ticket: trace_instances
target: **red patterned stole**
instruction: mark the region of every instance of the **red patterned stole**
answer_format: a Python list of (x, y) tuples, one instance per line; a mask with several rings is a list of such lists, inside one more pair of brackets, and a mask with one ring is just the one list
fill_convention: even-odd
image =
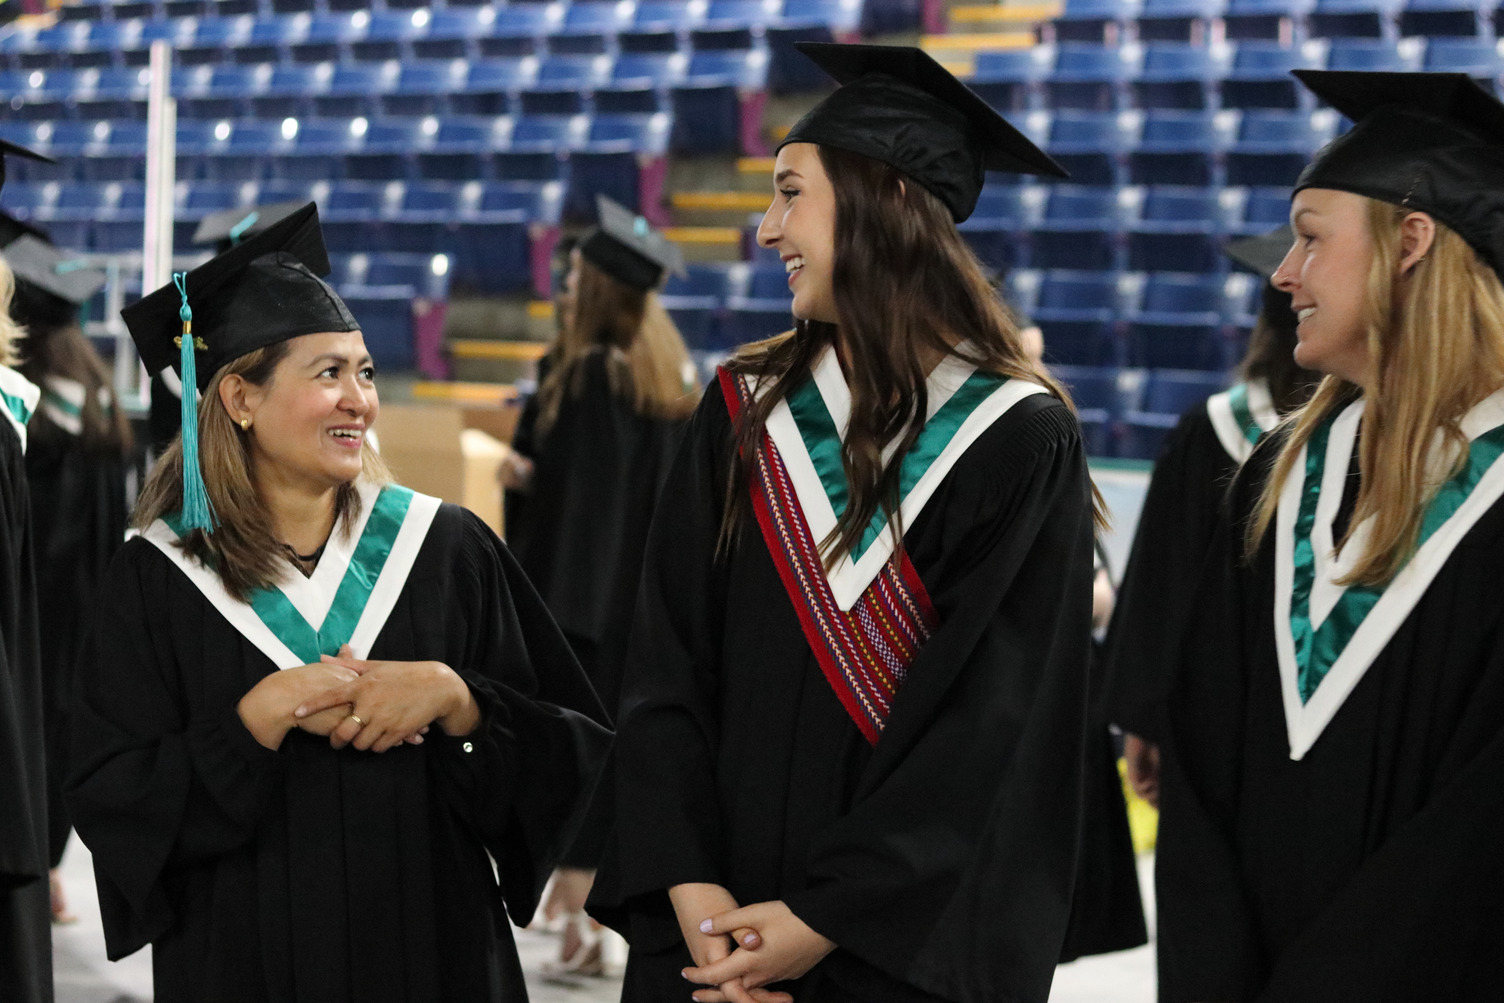
[[(753, 505), (766, 544), (826, 679), (869, 743), (876, 744), (910, 665), (940, 622), (923, 584), (906, 553), (896, 551), (849, 611), (840, 610), (828, 582), (818, 547), (808, 527), (779, 451), (765, 430), (757, 455), (757, 478), (750, 486)], [(733, 422), (752, 395), (745, 380), (720, 367), (718, 374)]]

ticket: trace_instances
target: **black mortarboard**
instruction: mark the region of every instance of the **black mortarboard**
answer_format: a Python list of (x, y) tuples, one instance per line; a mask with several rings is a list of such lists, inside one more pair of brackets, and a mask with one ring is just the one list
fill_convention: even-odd
[(203, 218), (192, 236), (192, 243), (196, 246), (216, 245), (216, 253), (220, 253), (267, 229), (301, 208), (305, 203), (294, 200), (266, 204), (247, 209), (239, 208), (213, 212)]
[(1504, 105), (1463, 73), (1406, 73), (1294, 70), (1294, 75), (1319, 97), (1356, 123), (1353, 128), (1327, 145), (1301, 175), (1294, 189), (1315, 188), (1341, 190), (1427, 213), (1457, 232), (1492, 269), (1504, 276)]
[(914, 47), (800, 42), (795, 46), (842, 85), (799, 120), (780, 144), (812, 143), (866, 156), (886, 163), (915, 180), (946, 205), (957, 223), (968, 218), (974, 208), (988, 170), (1066, 177), (1069, 173), (925, 52)]
[(0, 210), (0, 248), (6, 247), (23, 235), (29, 234), (51, 244), (50, 235), (44, 230), (34, 225), (16, 218), (4, 210)]
[(656, 286), (666, 272), (683, 273), (683, 256), (677, 246), (649, 224), (645, 218), (634, 213), (603, 195), (597, 195), (599, 226), (586, 235), (579, 245), (581, 255), (603, 271), (632, 288), (646, 291)]
[(338, 296), (320, 277), (331, 271), (314, 203), (309, 203), (276, 224), (185, 274), (121, 311), (147, 371), (154, 374), (170, 366), (180, 369), (180, 343), (184, 302), (191, 311), (192, 333), (199, 351), (194, 366), (197, 386), (202, 390), (219, 367), (258, 348), (310, 333), (355, 331), (360, 327)]
[(65, 252), (31, 234), (22, 234), (3, 248), (3, 256), (17, 279), (76, 308), (90, 299), (106, 284), (106, 274), (101, 270), (90, 266), (76, 256)]
[(5, 155), (15, 155), (47, 163), (57, 163), (53, 159), (28, 148), (0, 138), (0, 188), (3, 188), (5, 177)]
[(1224, 253), (1235, 263), (1260, 276), (1267, 282), (1271, 280), (1274, 273), (1295, 242), (1291, 225), (1286, 224), (1267, 233), (1230, 242), (1224, 247)]

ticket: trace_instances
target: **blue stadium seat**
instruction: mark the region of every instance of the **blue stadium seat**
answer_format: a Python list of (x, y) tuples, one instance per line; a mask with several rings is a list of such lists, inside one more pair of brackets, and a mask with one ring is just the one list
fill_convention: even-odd
[(1159, 43), (1146, 46), (1142, 66), (1138, 75), (1129, 85), (1136, 107), (1154, 109), (1209, 109), (1217, 106), (1220, 80), (1226, 76), (1232, 65), (1233, 49), (1226, 45), (1196, 45), (1180, 43)]
[(633, 10), (631, 5), (622, 5), (610, 0), (574, 0), (565, 10), (563, 24), (549, 36), (550, 53), (604, 53), (614, 46), (617, 35), (633, 25)]
[(1228, 381), (1224, 374), (1175, 369), (1155, 369), (1149, 371), (1144, 382), (1140, 409), (1128, 411), (1124, 416), (1126, 426), (1122, 444), (1123, 455), (1133, 458), (1152, 460), (1157, 458), (1166, 435), (1179, 421), (1182, 414), (1201, 403), (1208, 397), (1226, 388)]
[(477, 54), (483, 58), (528, 55), (542, 48), (542, 39), (558, 30), (562, 23), (561, 5), (549, 4), (516, 3), (494, 8), (495, 16), (490, 26), (490, 32), (476, 39)]
[(290, 130), (290, 142), (268, 166), (271, 178), (282, 181), (294, 181), (343, 180), (346, 176), (345, 156), (361, 148), (365, 132), (355, 132), (349, 119), (283, 119), (284, 135)]
[(1315, 0), (1229, 0), (1222, 17), (1226, 39), (1239, 41), (1250, 40), (1276, 41), (1287, 45), (1297, 38), (1303, 38), (1304, 20), (1315, 5)]
[(449, 100), (451, 112), (457, 114), (474, 114), (505, 115), (514, 111), (511, 95), (531, 85), (536, 78), (538, 61), (530, 57), (517, 57), (508, 59), (493, 59), (470, 64), (463, 87), (450, 95)]
[(1118, 425), (1127, 409), (1129, 395), (1124, 384), (1135, 382), (1124, 377), (1138, 374), (1126, 373), (1118, 366), (1075, 366), (1051, 365), (1051, 374), (1065, 386), (1075, 404), (1088, 454), (1094, 456), (1114, 456), (1117, 451)]
[(133, 45), (120, 54), (124, 66), (144, 66), (148, 64), (151, 42), (159, 40), (165, 41), (175, 49), (183, 48), (191, 43), (195, 28), (194, 19), (148, 20), (140, 23), (140, 28)]
[(1137, 15), (1141, 6), (1140, 0), (1066, 0), (1063, 10), (1049, 26), (1049, 33), (1053, 40), (1061, 42), (1103, 44), (1115, 44), (1127, 34), (1129, 24)]
[[(749, 127), (747, 116), (752, 115), (751, 129), (760, 127), (760, 93), (768, 82), (769, 56), (765, 49), (696, 51), (691, 55), (683, 81), (672, 87), (669, 98), (676, 126), (671, 141), (674, 151), (687, 154), (733, 153), (743, 148), (743, 131)], [(753, 104), (744, 107), (744, 97)]]
[(1500, 42), (1492, 38), (1443, 38), (1431, 38), (1426, 46), (1425, 70), (1440, 72), (1465, 72), (1477, 79), (1491, 81), (1497, 79), (1504, 70), (1504, 55), (1501, 51)]
[(75, 68), (111, 66), (120, 58), (120, 54), (136, 45), (140, 34), (141, 26), (137, 20), (111, 20), (91, 21), (86, 39), (75, 39), (68, 59), (69, 65)]
[(1073, 183), (1089, 185), (1114, 185), (1126, 180), (1126, 152), (1136, 144), (1139, 124), (1138, 117), (1134, 113), (1067, 111), (1060, 111), (1052, 117), (1045, 149), (1069, 171)]
[(347, 42), (353, 59), (364, 61), (412, 58), (411, 41), (424, 34), (431, 14), (428, 10), (376, 10), (356, 12), (356, 31), (360, 30), (358, 20), (365, 14), (364, 32)]
[(391, 239), (392, 226), (386, 221), (400, 203), (404, 186), (399, 182), (378, 183), (344, 182), (330, 187), (327, 197), (319, 206), (321, 223), (326, 243), (330, 251), (356, 253), (373, 249), (385, 249)]
[(463, 59), (403, 63), (392, 89), (378, 96), (378, 105), (382, 114), (390, 116), (403, 116), (441, 114), (448, 111), (448, 95), (464, 86), (469, 66)]
[(1134, 19), (1138, 40), (1146, 42), (1180, 42), (1203, 46), (1212, 33), (1213, 26), (1225, 10), (1227, 0), (1144, 0)]
[(682, 80), (688, 64), (688, 56), (675, 51), (661, 52), (623, 52), (612, 64), (609, 81), (597, 86), (594, 96), (594, 109), (599, 112), (625, 113), (669, 110), (668, 90)]
[(1307, 17), (1307, 29), (1313, 37), (1347, 38), (1384, 38), (1392, 40), (1397, 37), (1398, 13), (1405, 0), (1317, 0), (1315, 7)]
[(1145, 190), (1137, 218), (1129, 224), (1128, 247), (1128, 264), (1131, 269), (1195, 272), (1217, 272), (1223, 269), (1225, 260), (1221, 252), (1222, 236), (1237, 231), (1242, 219), (1246, 193), (1239, 189), (1162, 187)]
[(294, 61), (302, 63), (337, 62), (350, 58), (349, 44), (362, 35), (363, 30), (349, 13), (313, 13), (309, 21), (306, 30), (300, 40), (288, 43), (289, 55)]
[(564, 152), (581, 144), (588, 128), (588, 117), (582, 116), (518, 116), (512, 120), (512, 128), (503, 145), (493, 153), (497, 178), (536, 181), (562, 180), (566, 161)]
[(495, 17), (495, 8), (488, 5), (483, 7), (462, 7), (448, 6), (434, 10), (422, 36), (413, 38), (410, 43), (413, 55), (420, 59), (475, 58), (478, 52), (473, 40), (489, 33)]
[(1399, 16), (1399, 33), (1405, 37), (1427, 37), (1433, 40), (1450, 36), (1468, 38), (1493, 35), (1491, 16), (1498, 6), (1497, 0), (1407, 0)]
[(185, 74), (177, 97), (179, 115), (185, 118), (233, 118), (254, 113), (253, 99), (265, 92), (270, 83), (272, 69), (270, 65), (243, 65), (224, 63), (212, 66), (197, 67)]
[[(117, 183), (104, 186), (111, 195), (106, 205), (97, 211), (90, 225), (92, 249), (104, 253), (139, 252), (143, 246), (145, 197), (144, 186), (139, 183)], [(66, 246), (58, 232), (54, 229), (54, 237)]]
[(1019, 112), (1038, 107), (1042, 100), (1041, 84), (1049, 75), (1054, 65), (1056, 50), (1050, 44), (1026, 48), (978, 52), (975, 58), (973, 75), (966, 83), (989, 104), (1002, 112)]
[(349, 117), (375, 114), (379, 111), (381, 96), (394, 89), (400, 70), (400, 65), (396, 60), (380, 63), (355, 63), (334, 65), (326, 87), (319, 93), (312, 96), (312, 107), (316, 115), (331, 117)]
[(383, 181), (414, 178), (413, 159), (417, 151), (428, 148), (439, 128), (438, 121), (432, 117), (419, 118), (369, 119), (361, 141), (345, 156), (346, 178), (356, 181)]
[(1146, 113), (1138, 145), (1128, 155), (1130, 180), (1137, 184), (1205, 186), (1220, 183), (1222, 153), (1234, 142), (1239, 121), (1236, 113), (1210, 112), (1153, 111)]
[(834, 40), (830, 23), (822, 19), (810, 20), (792, 17), (778, 19), (766, 27), (764, 36), (768, 54), (767, 87), (774, 94), (804, 93), (818, 90), (827, 86), (830, 78), (819, 67), (797, 50), (796, 45), (801, 42), (829, 43)]
[(1127, 291), (1124, 275), (1114, 271), (1051, 270), (1041, 274), (1036, 300), (1028, 315), (1043, 331), (1046, 357), (1052, 363), (1082, 365), (1118, 365), (1123, 361), (1117, 322)]
[(224, 18), (201, 18), (195, 23), (191, 39), (184, 41), (174, 54), (174, 60), (184, 66), (210, 65), (230, 60), (230, 53), (248, 39), (254, 19), (248, 16)]
[(564, 115), (575, 114), (586, 110), (589, 98), (594, 89), (610, 82), (611, 60), (609, 56), (595, 54), (591, 55), (550, 55), (540, 62), (535, 82), (519, 92), (521, 114), (531, 115)]
[(1246, 41), (1237, 45), (1231, 70), (1221, 84), (1221, 101), (1224, 108), (1268, 108), (1291, 109), (1305, 107), (1308, 99), (1307, 91), (1289, 74), (1295, 68), (1325, 68), (1325, 51), (1318, 43), (1295, 46), (1265, 41)]
[(529, 232), (535, 227), (556, 234), (562, 211), (563, 187), (560, 182), (508, 182), (485, 182), (476, 205), (462, 209), (460, 219), (450, 228), (453, 253), (451, 272), (454, 285), (484, 293), (507, 294), (532, 289), (535, 295), (546, 295), (546, 280), (540, 289), (535, 265), (541, 265), (541, 275), (546, 277), (550, 243), (535, 246)]
[(1232, 185), (1267, 186), (1290, 186), (1314, 154), (1335, 132), (1336, 115), (1328, 110), (1314, 112), (1250, 111), (1244, 113), (1238, 131), (1238, 137), (1226, 154), (1226, 182)]
[(1328, 55), (1327, 70), (1411, 72), (1420, 70), (1423, 51), (1422, 39), (1406, 39), (1397, 43), (1385, 40), (1355, 39), (1338, 38), (1332, 40)]
[(1248, 235), (1262, 234), (1289, 222), (1291, 196), (1289, 187), (1249, 187), (1239, 232)]
[(262, 91), (248, 99), (252, 112), (256, 117), (303, 117), (313, 114), (312, 97), (326, 89), (333, 72), (333, 65), (328, 63), (279, 65), (273, 67)]
[(1058, 46), (1053, 71), (1043, 83), (1048, 106), (1055, 109), (1070, 108), (1103, 111), (1115, 110), (1126, 104), (1126, 82), (1137, 74), (1143, 50), (1136, 45), (1108, 46), (1077, 43), (1064, 43)]
[(1234, 291), (1238, 302), (1244, 300), (1251, 276), (1244, 274), (1216, 275), (1157, 272), (1147, 275), (1138, 307), (1126, 313), (1130, 365), (1152, 368), (1196, 369), (1222, 372), (1230, 369), (1236, 360), (1229, 318), (1234, 311)]
[(82, 73), (76, 79), (71, 101), (73, 114), (80, 118), (89, 119), (107, 118), (112, 119), (145, 118), (149, 76), (144, 69), (135, 67), (106, 67)]
[(1116, 188), (1058, 185), (1050, 188), (1043, 218), (1035, 224), (1029, 266), (1040, 268), (1088, 270), (1110, 270), (1118, 267), (1121, 234), (1129, 206), (1122, 190)]
[(430, 142), (416, 157), (418, 176), (424, 179), (458, 181), (481, 179), (490, 176), (493, 153), (506, 145), (506, 120), (492, 117), (453, 116), (438, 120), (437, 129)]
[(1042, 214), (1047, 194), (1045, 187), (1034, 185), (1004, 185), (990, 184), (982, 190), (972, 215), (958, 227), (963, 237), (982, 263), (997, 272), (1011, 274), (1014, 269), (1028, 262), (1028, 233)]

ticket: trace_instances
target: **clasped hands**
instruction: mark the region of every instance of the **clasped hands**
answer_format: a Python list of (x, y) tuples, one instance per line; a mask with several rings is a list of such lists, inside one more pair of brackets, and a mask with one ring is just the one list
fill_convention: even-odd
[(690, 982), (712, 987), (693, 991), (691, 998), (699, 1003), (793, 1003), (791, 994), (765, 989), (766, 985), (803, 976), (837, 946), (803, 922), (781, 901), (759, 903), (739, 908), (734, 898), (722, 886), (711, 884), (680, 884), (668, 891), (695, 966), (684, 970), (682, 974)]
[(346, 644), (337, 656), (322, 656), (321, 662), (278, 671), (265, 677), (242, 698), (236, 709), (247, 729), (260, 744), (275, 751), (293, 727), (329, 738), (335, 750), (350, 746), (363, 751), (383, 752), (405, 742), (419, 745), (433, 723), (449, 735), (468, 735), (479, 724), (479, 709), (467, 685), (452, 669), (440, 662), (399, 662), (355, 659)]

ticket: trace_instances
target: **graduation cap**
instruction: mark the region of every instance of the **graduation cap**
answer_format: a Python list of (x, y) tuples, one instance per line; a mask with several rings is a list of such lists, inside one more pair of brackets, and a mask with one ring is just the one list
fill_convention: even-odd
[(682, 254), (677, 246), (649, 224), (646, 219), (603, 195), (597, 194), (599, 227), (587, 234), (579, 246), (581, 255), (603, 271), (632, 288), (645, 292), (657, 285), (667, 271), (682, 274), (684, 270)]
[(813, 143), (873, 158), (896, 168), (934, 194), (949, 210), (957, 223), (970, 216), (983, 185), (986, 169), (1067, 178), (1069, 173), (926, 53), (915, 47), (801, 42), (795, 46), (842, 85), (799, 120), (780, 144)]
[(1296, 70), (1292, 73), (1319, 97), (1354, 122), (1353, 128), (1327, 145), (1299, 177), (1294, 191), (1315, 187), (1345, 191), (1430, 214), (1457, 232), (1490, 267), (1504, 276), (1504, 105), (1463, 73), (1403, 73)]
[(14, 155), (46, 163), (57, 163), (54, 159), (23, 146), (0, 138), (0, 188), (3, 188), (5, 177), (5, 156)]
[(250, 209), (239, 208), (213, 212), (203, 218), (192, 236), (192, 243), (196, 246), (215, 245), (217, 253), (221, 253), (268, 228), (300, 209), (305, 203), (296, 200), (257, 205)]
[(1294, 243), (1293, 229), (1288, 223), (1267, 233), (1230, 242), (1224, 247), (1224, 252), (1233, 262), (1262, 277), (1267, 282), (1272, 281), (1272, 276)]
[(171, 366), (177, 369), (185, 389), (182, 399), (182, 429), (184, 480), (183, 529), (213, 530), (214, 519), (198, 468), (196, 395), (186, 391), (191, 384), (201, 391), (220, 367), (252, 351), (309, 333), (358, 331), (359, 326), (339, 296), (320, 278), (331, 271), (314, 204), (308, 203), (290, 215), (187, 273), (175, 273), (171, 284), (158, 289), (121, 312), (146, 369), (153, 374)]
[(32, 234), (26, 232), (3, 247), (3, 255), (17, 280), (75, 308), (91, 299), (106, 283), (106, 273), (73, 255), (63, 251)]
[(38, 238), (47, 243), (51, 243), (50, 235), (41, 228), (17, 218), (4, 210), (0, 210), (0, 248), (7, 247), (19, 237), (28, 234)]

